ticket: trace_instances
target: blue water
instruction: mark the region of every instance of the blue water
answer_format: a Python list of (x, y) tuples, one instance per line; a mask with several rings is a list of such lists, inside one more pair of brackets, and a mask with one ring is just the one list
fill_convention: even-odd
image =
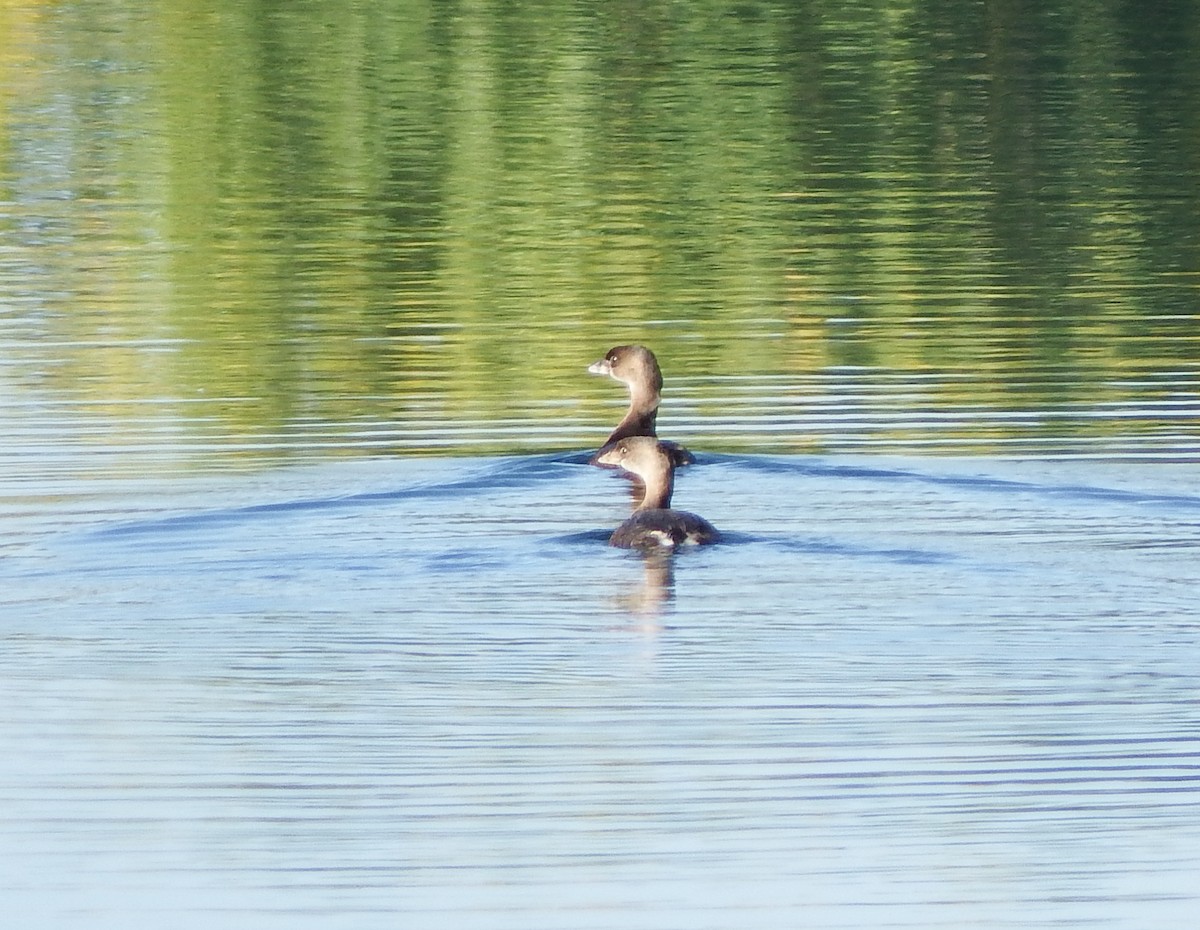
[(854, 927), (1192, 927), (1200, 900), (1200, 624), (1196, 621), (1200, 500), (1191, 465), (1121, 461), (704, 455), (679, 477), (675, 503), (709, 517), (729, 541), (662, 561), (608, 548), (603, 540), (628, 510), (625, 482), (570, 455), (360, 460), (187, 478), (100, 478), (63, 487), (29, 478), (8, 490), (9, 532), (0, 573), (0, 703), (6, 710), (0, 760), (0, 888), (12, 926), (335, 927), (597, 928)]
[[(1197, 113), (1200, 61), (1195, 4), (815, 4), (347, 3), (137, 3), (0, 3), (0, 928), (210, 930), (702, 930), (1195, 928), (1200, 910), (1200, 568)], [(625, 482), (581, 463), (624, 413), (623, 387), (585, 371), (613, 345), (650, 345), (666, 378), (658, 428), (702, 459), (678, 478), (677, 503), (721, 528), (725, 544), (656, 561), (604, 545), (629, 506)]]

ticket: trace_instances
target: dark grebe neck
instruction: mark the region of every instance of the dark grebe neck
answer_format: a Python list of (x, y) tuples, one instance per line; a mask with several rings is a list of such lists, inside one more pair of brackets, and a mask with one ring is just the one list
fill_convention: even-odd
[(636, 436), (656, 436), (657, 403), (652, 407), (648, 409), (639, 409), (636, 405), (632, 405), (623, 418), (606, 441), (605, 446), (621, 439)]

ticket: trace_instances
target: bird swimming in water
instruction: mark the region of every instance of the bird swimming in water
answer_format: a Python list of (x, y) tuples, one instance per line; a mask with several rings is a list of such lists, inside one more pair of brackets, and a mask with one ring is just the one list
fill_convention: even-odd
[(673, 549), (682, 545), (702, 545), (720, 541), (720, 534), (708, 521), (692, 513), (671, 509), (674, 465), (668, 450), (656, 438), (644, 436), (629, 436), (607, 445), (592, 458), (592, 463), (621, 469), (639, 478), (645, 489), (644, 497), (631, 516), (614, 531), (609, 540), (610, 545), (623, 548), (654, 549)]
[[(587, 370), (593, 374), (606, 375), (626, 385), (630, 395), (630, 405), (626, 413), (606, 441), (605, 447), (623, 438), (638, 436), (656, 437), (656, 420), (663, 384), (661, 370), (653, 352), (643, 345), (622, 345), (611, 348), (604, 357), (590, 365)], [(664, 441), (663, 446), (675, 467), (693, 464), (696, 459), (686, 448), (674, 442)]]

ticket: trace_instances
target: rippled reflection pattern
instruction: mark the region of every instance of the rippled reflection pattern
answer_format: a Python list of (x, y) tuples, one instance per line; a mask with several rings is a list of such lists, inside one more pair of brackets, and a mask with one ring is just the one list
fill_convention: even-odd
[(727, 542), (658, 563), (604, 543), (628, 506), (623, 481), (564, 456), (358, 463), (244, 476), (92, 487), (89, 515), (41, 506), (21, 523), (28, 540), (4, 561), (0, 699), (7, 710), (0, 784), (5, 826), (0, 861), (7, 906), (17, 923), (114, 927), (165, 919), (186, 927), (219, 919), (246, 926), (394, 926), (397, 919), (486, 927), (729, 926), (1041, 926), (1186, 927), (1194, 920), (1200, 831), (1197, 797), (1195, 560), (1200, 541), (1200, 502), (1188, 466), (708, 455), (681, 475), (677, 494), (727, 530)]
[[(1193, 930), (1200, 907), (1196, 595), (1200, 541), (1198, 290), (1200, 23), (1194, 4), (966, 2), (735, 3), (206, 3), (0, 3), (0, 849), (0, 899), (12, 927), (453, 928), (1080, 928)], [(621, 390), (584, 367), (626, 341), (652, 346), (667, 376), (658, 429), (699, 455), (676, 485), (676, 502), (722, 528), (724, 544), (662, 560), (612, 550), (604, 541), (629, 510), (626, 483), (582, 464), (623, 412)]]
[(201, 16), (173, 1), (131, 14), (91, 0), (67, 6), (7, 5), (0, 78), (6, 146), (0, 155), (1, 402), (62, 437), (158, 464), (266, 460), (347, 453), (559, 451), (587, 445), (617, 411), (611, 393), (578, 373), (611, 344), (639, 340), (656, 348), (668, 376), (662, 425), (721, 451), (890, 451), (1194, 457), (1198, 433), (1196, 112), (1196, 13), (1181, 6), (1147, 12), (1108, 0), (1084, 13), (1069, 4), (952, 3), (939, 10), (864, 2), (829, 9), (748, 2), (727, 10), (546, 3), (537, 8), (397, 2), (333, 14), (307, 3), (276, 10), (220, 0)]

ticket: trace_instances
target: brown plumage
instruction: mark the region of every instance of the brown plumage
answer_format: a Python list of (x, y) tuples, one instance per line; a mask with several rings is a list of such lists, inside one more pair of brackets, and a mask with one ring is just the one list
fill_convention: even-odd
[(674, 466), (668, 451), (662, 443), (651, 437), (636, 436), (623, 438), (606, 446), (591, 460), (595, 464), (621, 468), (640, 479), (645, 489), (644, 497), (629, 519), (619, 526), (610, 537), (610, 545), (625, 548), (674, 548), (680, 545), (697, 545), (718, 542), (721, 534), (707, 521), (692, 513), (670, 509)]
[[(630, 396), (630, 408), (606, 441), (605, 447), (623, 438), (638, 436), (656, 437), (656, 420), (663, 382), (660, 368), (653, 352), (641, 345), (623, 345), (609, 349), (604, 358), (587, 367), (590, 373), (609, 376), (627, 386)], [(678, 467), (694, 463), (694, 456), (685, 448), (676, 443), (663, 441), (663, 445), (674, 466)]]

